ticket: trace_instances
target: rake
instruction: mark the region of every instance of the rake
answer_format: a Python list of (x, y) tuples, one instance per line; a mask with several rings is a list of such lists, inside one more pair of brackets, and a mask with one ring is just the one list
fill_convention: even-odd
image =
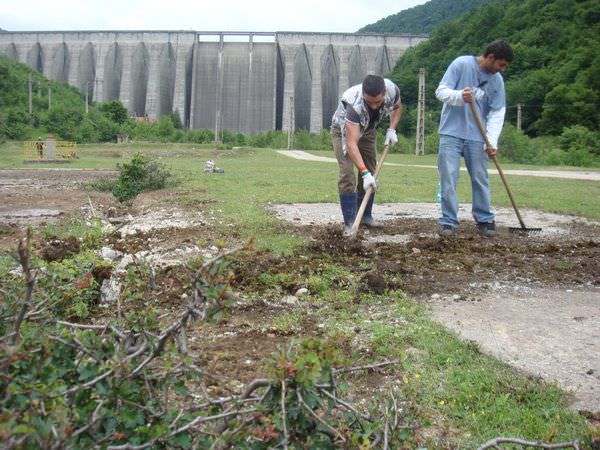
[[(526, 227), (524, 222), (518, 209), (515, 201), (504, 174), (495, 155), (490, 156), (494, 163), (505, 187), (510, 200), (521, 227), (509, 227), (509, 231), (513, 233), (522, 233), (527, 234), (531, 233), (533, 234), (538, 233), (543, 229), (539, 228), (530, 228)], [(470, 102), (469, 105), (478, 127), (487, 146), (492, 148), (492, 146), (484, 129), (480, 118), (475, 106), (474, 102)]]

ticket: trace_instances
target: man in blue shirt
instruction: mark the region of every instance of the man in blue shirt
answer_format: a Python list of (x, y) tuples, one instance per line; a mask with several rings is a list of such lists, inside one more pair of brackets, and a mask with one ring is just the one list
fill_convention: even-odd
[[(487, 169), (489, 157), (497, 153), (497, 144), (504, 120), (505, 110), (505, 96), (504, 83), (501, 74), (513, 59), (513, 50), (507, 42), (498, 40), (490, 43), (481, 56), (462, 56), (455, 59), (447, 69), (436, 91), (436, 97), (444, 103), (441, 115), (439, 129), (440, 138), (438, 162), (441, 188), (441, 203), (442, 215), (439, 220), (441, 236), (454, 236), (459, 223), (458, 218), (458, 204), (456, 189), (460, 168), (460, 160), (462, 155), (471, 179), (472, 193), (472, 214), (480, 234), (487, 237), (495, 236), (495, 214), (491, 211), (489, 183)], [(491, 145), (487, 147), (467, 104), (474, 101), (487, 132)]]

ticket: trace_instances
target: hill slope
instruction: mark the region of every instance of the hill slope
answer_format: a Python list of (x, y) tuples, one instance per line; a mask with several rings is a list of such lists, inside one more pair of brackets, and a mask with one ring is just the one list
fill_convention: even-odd
[(380, 33), (384, 32), (397, 33), (428, 33), (441, 23), (458, 17), (466, 12), (492, 0), (431, 0), (424, 4), (400, 12), (382, 19), (374, 23), (361, 28), (358, 32), (376, 32)]
[(429, 105), (439, 109), (439, 103), (434, 96), (434, 91), (447, 66), (455, 57), (465, 54), (480, 54), (487, 43), (500, 38), (509, 41), (515, 50), (515, 60), (505, 74), (509, 114), (515, 114), (517, 102), (523, 104), (523, 125), (529, 134), (559, 134), (565, 126), (582, 125), (592, 130), (600, 128), (600, 35), (600, 3), (596, 0), (495, 0), (482, 7), (476, 8), (458, 19), (442, 24), (431, 33), (429, 40), (407, 51), (397, 63), (390, 77), (401, 85), (404, 101), (409, 105), (416, 105), (419, 67), (426, 68), (426, 96)]

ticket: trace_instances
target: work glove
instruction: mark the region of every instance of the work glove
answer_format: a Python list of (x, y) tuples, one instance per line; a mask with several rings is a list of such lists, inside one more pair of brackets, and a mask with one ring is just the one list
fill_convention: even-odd
[(394, 145), (398, 143), (398, 140), (396, 130), (391, 128), (388, 128), (386, 134), (385, 141), (384, 145)]
[(361, 173), (361, 174), (363, 181), (363, 188), (366, 192), (370, 186), (373, 190), (374, 193), (377, 189), (377, 186), (376, 181), (372, 174), (367, 170)]

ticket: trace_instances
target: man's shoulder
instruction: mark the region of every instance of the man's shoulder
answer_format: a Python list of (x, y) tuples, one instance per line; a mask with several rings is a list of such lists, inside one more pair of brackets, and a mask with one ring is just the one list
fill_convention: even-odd
[(452, 65), (458, 65), (463, 66), (472, 65), (476, 62), (475, 58), (471, 55), (464, 55), (458, 57), (453, 60)]

